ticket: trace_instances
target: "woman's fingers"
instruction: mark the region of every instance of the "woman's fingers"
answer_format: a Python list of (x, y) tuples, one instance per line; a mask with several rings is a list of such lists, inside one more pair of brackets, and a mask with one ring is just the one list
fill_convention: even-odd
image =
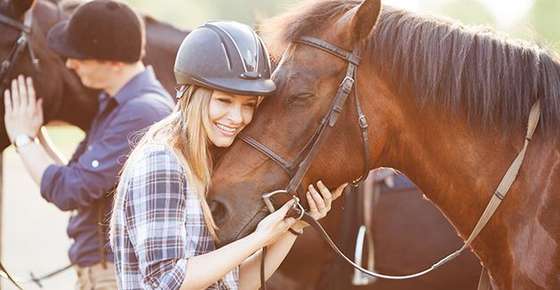
[(19, 92), (18, 83), (17, 79), (13, 79), (11, 85), (11, 89), (12, 105), (13, 111), (18, 111), (20, 108), (20, 97)]
[(274, 212), (274, 214), (277, 218), (278, 221), (284, 219), (289, 210), (293, 207), (295, 201), (293, 200), (287, 201), (284, 205)]
[(29, 99), (29, 95), (27, 91), (27, 88), (25, 79), (22, 74), (17, 77), (17, 80), (18, 86), (20, 101), (20, 105), (22, 109), (27, 109), (29, 104), (30, 104)]
[(308, 191), (311, 195), (316, 204), (319, 211), (323, 211), (327, 206), (321, 195), (319, 194), (313, 185), (309, 185), (308, 187)]
[(9, 116), (13, 110), (11, 97), (9, 88), (4, 91), (4, 96), (5, 114), (7, 116)]
[(324, 185), (322, 181), (318, 181), (320, 182), (317, 182), (317, 187), (318, 187), (325, 202), (327, 208), (330, 209), (333, 198), (333, 197), (329, 189)]
[(285, 228), (282, 230), (286, 231), (297, 222), (297, 219), (293, 218), (294, 217), (290, 217), (285, 219), (283, 219)]
[(38, 99), (36, 103), (37, 115), (37, 117), (40, 122), (40, 124), (42, 124), (44, 120), (43, 117), (43, 99)]
[(36, 96), (32, 79), (31, 77), (26, 77), (25, 80), (27, 95), (27, 100), (30, 107), (33, 111), (36, 109)]
[(310, 192), (307, 192), (306, 195), (307, 200), (309, 208), (310, 213), (313, 215), (319, 212), (318, 207)]
[(348, 185), (348, 183), (343, 183), (345, 184), (340, 185), (335, 191), (333, 194), (333, 200), (334, 200), (341, 196), (344, 190)]

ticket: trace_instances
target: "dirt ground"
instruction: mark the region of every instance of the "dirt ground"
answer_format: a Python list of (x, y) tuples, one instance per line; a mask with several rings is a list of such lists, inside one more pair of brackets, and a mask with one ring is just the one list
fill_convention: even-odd
[[(3, 226), (0, 238), (2, 239), (2, 262), (18, 281), (24, 281), (23, 285), (26, 290), (42, 289), (33, 283), (25, 282), (29, 280), (31, 272), (39, 276), (69, 264), (67, 250), (71, 242), (66, 235), (66, 225), (70, 213), (60, 211), (53, 205), (46, 202), (41, 196), (37, 186), (27, 173), (19, 157), (11, 146), (3, 154), (4, 167), (3, 176), (4, 180), (3, 191), (3, 207), (1, 211), (3, 222)], [(54, 141), (68, 157), (84, 134), (77, 129), (68, 127), (48, 129)], [(59, 275), (43, 282), (43, 290), (62, 290), (73, 289), (75, 278), (74, 270), (70, 269)], [(1, 290), (11, 290), (16, 288), (3, 281)]]

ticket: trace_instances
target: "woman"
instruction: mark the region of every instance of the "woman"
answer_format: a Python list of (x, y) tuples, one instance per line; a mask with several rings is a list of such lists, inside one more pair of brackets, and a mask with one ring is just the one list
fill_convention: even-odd
[[(276, 87), (270, 76), (270, 62), (264, 44), (248, 26), (233, 22), (212, 22), (197, 28), (187, 36), (180, 47), (175, 65), (175, 74), (180, 87), (176, 109), (169, 117), (153, 125), (137, 145), (125, 165), (117, 191), (112, 220), (111, 243), (113, 248), (120, 289), (258, 289), (261, 248), (268, 246), (266, 265), (268, 278), (277, 268), (306, 224), (284, 216), (293, 204), (291, 201), (261, 221), (254, 232), (246, 237), (215, 250), (216, 227), (205, 199), (211, 176), (211, 152), (213, 148), (230, 146), (239, 132), (250, 123), (261, 97), (272, 94)], [(307, 195), (311, 215), (320, 219), (329, 211), (332, 200), (341, 194), (343, 185), (332, 194), (320, 181), (316, 188), (310, 185)]]

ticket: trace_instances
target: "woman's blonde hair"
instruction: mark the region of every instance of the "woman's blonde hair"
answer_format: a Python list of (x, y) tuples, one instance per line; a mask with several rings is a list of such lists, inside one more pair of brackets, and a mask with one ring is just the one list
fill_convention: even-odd
[[(150, 127), (137, 144), (123, 167), (122, 173), (126, 171), (128, 167), (135, 165), (131, 162), (144, 146), (151, 144), (163, 144), (169, 147), (182, 165), (185, 170), (189, 184), (197, 193), (200, 201), (206, 225), (212, 237), (217, 241), (217, 227), (213, 219), (206, 197), (211, 180), (212, 160), (209, 149), (209, 141), (205, 127), (210, 127), (210, 122), (208, 112), (213, 90), (202, 87), (190, 86), (179, 100), (173, 113)], [(119, 187), (124, 186), (120, 181), (116, 193), (120, 192)], [(115, 206), (118, 202), (119, 196), (115, 196)]]

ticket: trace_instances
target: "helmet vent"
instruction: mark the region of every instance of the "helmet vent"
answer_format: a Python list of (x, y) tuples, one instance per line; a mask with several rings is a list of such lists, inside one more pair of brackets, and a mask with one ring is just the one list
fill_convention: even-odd
[(223, 52), (227, 61), (228, 68), (231, 72), (232, 70), (232, 66), (230, 58), (228, 54), (225, 46), (223, 42), (222, 41), (221, 45)]
[(244, 79), (258, 79), (262, 78), (262, 75), (255, 71), (250, 71), (241, 74), (240, 77)]

